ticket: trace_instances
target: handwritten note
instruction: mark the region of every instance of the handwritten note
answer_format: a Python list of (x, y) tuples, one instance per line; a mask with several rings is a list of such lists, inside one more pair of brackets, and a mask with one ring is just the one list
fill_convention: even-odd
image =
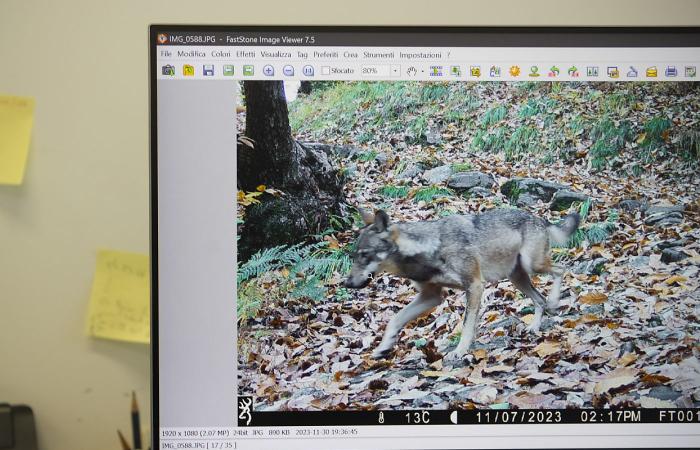
[(34, 100), (30, 98), (7, 96), (0, 95), (0, 184), (19, 185), (23, 182), (33, 120), (34, 108)]
[(100, 250), (98, 254), (87, 320), (87, 334), (94, 337), (131, 342), (144, 343), (150, 342), (149, 267), (149, 259), (147, 255), (105, 250)]

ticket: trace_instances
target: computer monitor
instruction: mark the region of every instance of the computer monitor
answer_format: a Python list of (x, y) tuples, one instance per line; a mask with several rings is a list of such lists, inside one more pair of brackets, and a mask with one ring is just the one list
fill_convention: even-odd
[(150, 28), (153, 417), (153, 448), (274, 449), (372, 448), (377, 449), (652, 447), (691, 447), (700, 443), (700, 287), (700, 171), (700, 34), (697, 28), (449, 28), (200, 26), (156, 25)]

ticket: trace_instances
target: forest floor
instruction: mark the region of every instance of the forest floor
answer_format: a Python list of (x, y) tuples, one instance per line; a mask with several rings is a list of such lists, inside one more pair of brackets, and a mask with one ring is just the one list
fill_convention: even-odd
[[(581, 231), (569, 247), (552, 249), (555, 259), (566, 268), (558, 314), (546, 316), (539, 334), (525, 331), (533, 316), (532, 301), (522, 296), (508, 281), (486, 284), (475, 343), (464, 361), (450, 366), (442, 357), (457, 344), (464, 305), (462, 292), (445, 290), (445, 301), (429, 314), (404, 327), (392, 357), (377, 362), (370, 357), (388, 321), (417, 294), (409, 281), (381, 274), (365, 289), (349, 291), (341, 287), (345, 273), (336, 273), (326, 281), (327, 293), (324, 301), (285, 297), (263, 302), (255, 317), (238, 324), (239, 394), (255, 396), (255, 410), (290, 410), (439, 408), (700, 407), (700, 183), (694, 137), (700, 125), (700, 91), (638, 83), (559, 85), (545, 83), (357, 84), (327, 87), (290, 103), (290, 118), (297, 141), (321, 143), (346, 175), (347, 204), (385, 209), (393, 221), (431, 220), (451, 214), (472, 214), (493, 208), (520, 207), (554, 222), (572, 210), (588, 209)], [(354, 241), (358, 226), (325, 234), (324, 239), (340, 250)], [(534, 285), (546, 295), (552, 285), (550, 276), (535, 276)], [(559, 183), (555, 194), (543, 192), (544, 182)], [(265, 289), (275, 290), (274, 282), (258, 276)], [(558, 198), (565, 204), (553, 208)]]

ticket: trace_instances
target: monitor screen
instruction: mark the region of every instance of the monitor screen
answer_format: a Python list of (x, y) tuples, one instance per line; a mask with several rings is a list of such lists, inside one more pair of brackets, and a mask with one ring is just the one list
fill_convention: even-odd
[(691, 447), (700, 443), (700, 97), (700, 34), (699, 29), (287, 27), (179, 26), (157, 25), (150, 30), (153, 407), (153, 448), (252, 449), (382, 449)]

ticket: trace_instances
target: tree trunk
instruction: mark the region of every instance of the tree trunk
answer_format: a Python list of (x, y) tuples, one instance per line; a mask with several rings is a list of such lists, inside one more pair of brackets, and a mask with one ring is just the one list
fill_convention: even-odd
[(246, 100), (246, 137), (253, 141), (254, 148), (238, 145), (237, 161), (238, 187), (246, 191), (253, 191), (259, 184), (274, 188), (284, 193), (279, 198), (266, 193), (260, 198), (261, 203), (249, 206), (246, 211), (246, 215), (239, 242), (239, 259), (245, 259), (259, 249), (276, 245), (297, 243), (327, 227), (330, 215), (341, 215), (342, 180), (323, 151), (305, 147), (295, 141), (291, 135), (283, 83), (279, 81), (247, 81), (243, 83)]

